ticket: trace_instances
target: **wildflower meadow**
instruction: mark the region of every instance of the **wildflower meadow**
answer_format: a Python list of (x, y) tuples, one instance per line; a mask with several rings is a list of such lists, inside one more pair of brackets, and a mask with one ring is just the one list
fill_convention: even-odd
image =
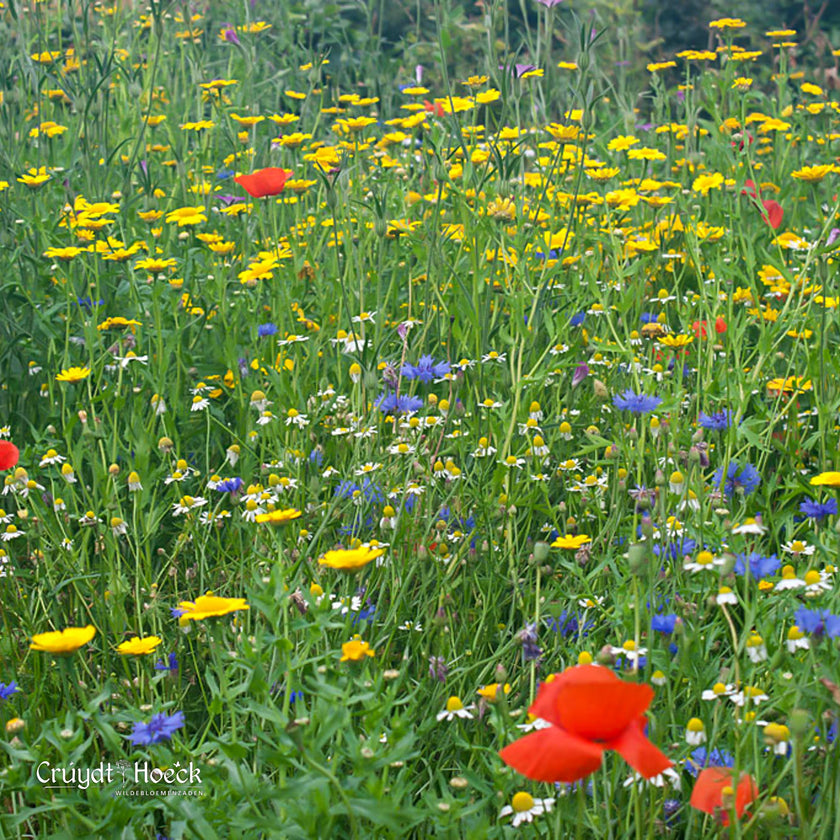
[(593, 0), (414, 0), (410, 2), (9, 0), (0, 3), (0, 619), (0, 836), (12, 838), (629, 838), (837, 838), (840, 834), (840, 600), (838, 582), (840, 447), (840, 16), (830, 3), (710, 4), (696, 30), (629, 4)]

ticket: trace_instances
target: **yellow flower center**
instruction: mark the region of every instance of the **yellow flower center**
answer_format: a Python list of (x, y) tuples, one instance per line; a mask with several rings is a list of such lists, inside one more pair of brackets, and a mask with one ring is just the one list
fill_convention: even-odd
[(529, 811), (533, 808), (535, 803), (533, 798), (529, 793), (522, 791), (515, 793), (512, 799), (511, 804), (515, 812), (520, 813)]
[(698, 718), (694, 717), (688, 721), (687, 728), (688, 732), (703, 732), (705, 728), (702, 720)]
[(456, 696), (451, 696), (446, 703), (446, 710), (449, 712), (454, 712), (459, 711), (463, 709), (463, 704), (460, 698)]
[(820, 582), (821, 578), (820, 573), (815, 570), (810, 570), (805, 574), (804, 579), (806, 585), (812, 585)]

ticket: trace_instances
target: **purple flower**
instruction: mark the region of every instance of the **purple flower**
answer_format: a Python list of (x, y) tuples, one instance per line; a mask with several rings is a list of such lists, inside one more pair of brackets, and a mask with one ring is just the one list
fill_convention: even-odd
[(628, 389), (622, 394), (614, 397), (613, 403), (617, 408), (630, 411), (634, 414), (642, 414), (654, 411), (662, 402), (662, 398), (640, 394), (635, 394), (632, 390)]
[(418, 411), (423, 405), (423, 398), (400, 395), (390, 392), (384, 394), (375, 402), (375, 406), (384, 414), (412, 414)]
[(185, 725), (184, 713), (179, 711), (171, 715), (160, 713), (152, 716), (149, 723), (136, 722), (129, 738), (134, 746), (149, 746), (170, 739), (175, 732)]
[(725, 431), (732, 423), (733, 414), (729, 409), (718, 412), (715, 412), (710, 415), (701, 412), (698, 419), (698, 424), (706, 430), (715, 431)]
[(15, 681), (11, 681), (8, 685), (4, 683), (0, 683), (0, 700), (8, 700), (12, 695), (21, 690)]
[(420, 357), (416, 366), (407, 363), (403, 365), (401, 375), (408, 380), (417, 380), (427, 383), (445, 376), (450, 370), (450, 365), (447, 361), (443, 361), (435, 363), (432, 355), (425, 355)]
[(232, 477), (218, 482), (215, 486), (215, 491), (222, 493), (236, 493), (243, 487), (244, 481), (239, 477)]
[(433, 656), (429, 658), (429, 673), (430, 677), (442, 683), (446, 680), (448, 673), (448, 668), (443, 657), (437, 656)]
[(715, 471), (712, 482), (714, 486), (719, 487), (723, 481), (723, 490), (726, 496), (731, 498), (738, 490), (742, 491), (744, 496), (748, 496), (757, 489), (761, 481), (760, 475), (756, 469), (748, 463), (742, 466), (736, 461), (731, 461), (728, 466), (725, 475), (722, 466)]
[(560, 4), (564, 0), (535, 0), (539, 3), (547, 8), (551, 9)]
[(241, 197), (233, 195), (213, 195), (214, 199), (222, 203), (226, 207), (241, 201)]
[(840, 228), (832, 228), (827, 239), (826, 246), (830, 246), (834, 244), (840, 236)]
[(265, 337), (274, 335), (278, 333), (278, 328), (276, 324), (269, 322), (258, 325), (258, 337)]
[(840, 616), (833, 615), (826, 610), (813, 610), (802, 607), (794, 615), (795, 624), (803, 632), (816, 636), (828, 635), (831, 639), (840, 636)]
[(590, 370), (587, 364), (581, 364), (576, 367), (572, 379), (571, 386), (574, 390), (589, 374)]
[(836, 499), (832, 498), (824, 503), (820, 503), (812, 499), (809, 499), (800, 503), (800, 512), (807, 517), (816, 521), (819, 521), (831, 515), (836, 515), (838, 512), (838, 504)]
[(171, 673), (179, 671), (179, 664), (175, 653), (169, 653), (167, 660), (161, 659), (156, 662), (154, 667), (156, 671), (166, 671)]
[(229, 25), (225, 25), (222, 31), (223, 40), (228, 43), (232, 43), (236, 45), (241, 45), (234, 27)]
[(538, 665), (542, 656), (542, 650), (537, 643), (538, 639), (537, 624), (534, 622), (528, 624), (520, 631), (516, 634), (517, 638), (522, 644), (523, 658), (524, 661), (535, 661)]
[(766, 556), (753, 552), (749, 554), (739, 553), (736, 557), (734, 567), (734, 571), (739, 575), (746, 575), (748, 567), (750, 576), (757, 581), (776, 573), (781, 566), (781, 562), (775, 554)]

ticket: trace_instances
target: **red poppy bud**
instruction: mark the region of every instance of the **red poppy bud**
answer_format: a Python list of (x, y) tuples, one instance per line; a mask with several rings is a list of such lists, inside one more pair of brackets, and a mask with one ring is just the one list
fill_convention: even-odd
[(715, 329), (718, 334), (722, 334), (726, 332), (728, 328), (725, 320), (722, 316), (718, 316), (715, 322)]
[(277, 195), (283, 192), (286, 182), (293, 173), (289, 170), (273, 167), (258, 170), (250, 174), (235, 177), (234, 181), (253, 197), (258, 198)]
[(0, 440), (0, 471), (4, 471), (9, 469), (17, 464), (19, 459), (19, 450), (14, 444), (8, 441)]
[(692, 329), (694, 333), (697, 338), (705, 339), (707, 337), (706, 324), (706, 320), (700, 321), (699, 320), (692, 323)]

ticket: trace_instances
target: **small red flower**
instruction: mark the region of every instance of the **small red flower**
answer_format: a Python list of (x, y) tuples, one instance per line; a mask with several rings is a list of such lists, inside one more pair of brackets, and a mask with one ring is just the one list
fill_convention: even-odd
[(436, 116), (443, 117), (445, 114), (443, 107), (441, 103), (433, 103), (427, 100), (424, 100), (424, 106), (426, 111), (432, 113)]
[[(758, 789), (756, 783), (749, 774), (743, 773), (736, 785), (733, 770), (725, 767), (710, 767), (701, 771), (696, 780), (690, 800), (691, 806), (705, 813), (718, 816), (723, 825), (729, 825), (729, 812), (734, 805), (736, 816), (740, 819), (749, 803), (758, 797)], [(723, 801), (727, 787), (731, 792), (729, 797), (734, 797), (734, 801)]]
[(727, 324), (723, 316), (717, 316), (715, 323), (715, 330), (718, 334), (722, 334), (726, 332), (728, 328)]
[(234, 181), (253, 197), (258, 198), (277, 195), (283, 192), (286, 182), (293, 173), (289, 170), (273, 167), (269, 167), (248, 174), (235, 177)]
[(13, 443), (4, 440), (0, 440), (0, 471), (4, 471), (9, 469), (17, 464), (19, 459), (19, 450)]
[(698, 320), (693, 322), (691, 326), (693, 331), (695, 335), (698, 339), (704, 339), (707, 337), (707, 333), (706, 326), (707, 322), (704, 320)]
[(594, 665), (577, 665), (541, 684), (536, 699), (529, 709), (530, 713), (548, 722), (552, 726), (534, 731), (502, 749), (499, 754), (504, 761), (526, 777), (539, 781), (572, 783), (599, 769), (605, 749), (617, 751), (634, 769), (647, 778), (655, 776), (672, 766), (672, 762), (648, 740), (644, 733), (646, 719), (643, 714), (653, 698), (653, 689), (648, 685), (622, 681), (609, 669)]

